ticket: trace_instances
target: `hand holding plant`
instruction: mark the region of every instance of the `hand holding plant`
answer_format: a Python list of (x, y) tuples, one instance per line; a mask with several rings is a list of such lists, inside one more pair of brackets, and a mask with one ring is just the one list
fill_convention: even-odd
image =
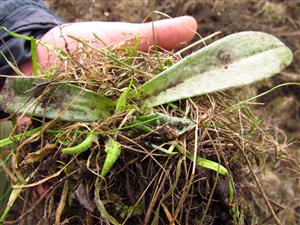
[[(69, 71), (75, 72), (74, 77), (62, 81), (42, 79), (8, 79), (2, 98), (7, 112), (21, 112), (32, 116), (76, 122), (98, 122), (89, 124), (86, 130), (78, 130), (78, 126), (71, 126), (66, 133), (62, 128), (46, 131), (49, 126), (50, 122), (43, 129), (47, 135), (56, 135), (61, 145), (67, 147), (60, 150), (65, 153), (85, 158), (89, 153), (87, 166), (90, 170), (90, 160), (103, 160), (103, 149), (107, 154), (100, 174), (103, 178), (120, 156), (127, 158), (128, 154), (120, 154), (129, 143), (135, 143), (130, 135), (137, 135), (141, 138), (153, 135), (158, 137), (145, 142), (143, 146), (138, 145), (148, 154), (148, 147), (151, 151), (159, 151), (177, 159), (182, 157), (187, 158), (193, 163), (193, 175), (197, 166), (212, 170), (223, 176), (227, 184), (221, 191), (225, 193), (224, 201), (230, 208), (230, 214), (234, 220), (244, 220), (235, 204), (234, 181), (229, 164), (230, 160), (222, 160), (219, 155), (213, 161), (209, 158), (201, 157), (202, 152), (198, 144), (198, 125), (202, 129), (211, 128), (218, 131), (218, 127), (226, 128), (222, 121), (220, 126), (213, 123), (209, 124), (200, 123), (198, 110), (193, 114), (183, 113), (185, 108), (189, 109), (187, 102), (181, 101), (169, 105), (165, 108), (153, 108), (160, 105), (188, 98), (193, 98), (197, 96), (249, 84), (273, 76), (289, 65), (292, 59), (292, 53), (281, 41), (270, 35), (259, 32), (246, 32), (230, 35), (203, 48), (175, 64), (171, 62), (159, 67), (150, 66), (153, 74), (145, 72), (145, 67), (136, 68), (117, 56), (120, 48), (115, 48), (116, 55), (109, 50), (105, 51), (101, 48), (113, 46), (126, 42), (136, 35), (139, 26), (139, 50), (145, 50), (154, 42), (164, 48), (176, 48), (182, 41), (186, 42), (190, 40), (196, 27), (192, 27), (193, 19), (189, 17), (183, 17), (175, 20), (188, 23), (192, 26), (183, 25), (184, 29), (177, 27), (175, 36), (169, 19), (158, 23), (156, 42), (152, 36), (152, 24), (141, 25), (123, 24), (124, 28), (119, 28), (120, 23), (109, 24), (103, 23), (82, 23), (55, 28), (43, 37), (42, 41), (70, 54), (69, 63), (75, 67)], [(82, 88), (73, 84), (78, 78), (83, 78), (84, 73), (77, 73), (77, 62), (81, 60), (89, 62), (106, 62), (106, 57), (115, 63), (115, 69), (103, 70), (104, 75), (109, 70), (109, 77), (116, 86), (100, 86), (95, 92), (93, 84), (91, 91), (85, 84)], [(97, 171), (89, 170), (97, 175), (94, 192), (94, 201), (102, 217), (113, 224), (120, 224), (106, 210), (100, 194), (101, 181), (98, 174), (100, 168), (97, 163)], [(38, 62), (45, 68), (51, 65), (57, 58), (41, 46), (37, 50)], [(94, 32), (90, 29), (83, 29), (85, 25), (98, 25), (103, 24), (103, 32), (116, 28), (114, 35), (108, 32), (100, 33)], [(184, 139), (179, 138), (184, 132), (195, 130), (192, 146), (185, 145), (187, 134)], [(84, 59), (84, 49), (87, 45), (97, 52), (93, 58)], [(30, 62), (22, 66), (22, 70), (28, 74), (32, 73)], [(97, 67), (93, 80), (101, 74), (102, 65)], [(83, 49), (74, 61), (72, 55), (79, 48)], [(230, 131), (231, 135), (237, 135), (237, 142), (241, 142), (239, 133)], [(8, 212), (15, 199), (11, 199), (5, 212)], [(38, 184), (25, 184), (17, 187), (32, 187)], [(134, 62), (141, 65), (139, 60), (133, 61), (129, 56), (128, 62)], [(148, 212), (153, 211), (153, 205), (149, 204)], [(228, 105), (225, 104), (224, 113), (228, 113)], [(227, 149), (231, 139), (224, 142)], [(2, 144), (9, 144), (9, 140), (2, 140)], [(175, 220), (179, 212), (175, 213), (171, 221)], [(38, 96), (44, 96), (47, 101), (42, 101)], [(91, 81), (90, 76), (82, 82)], [(235, 130), (241, 129), (243, 137), (243, 125)], [(150, 219), (147, 211), (145, 221)], [(149, 114), (149, 109), (158, 112)], [(236, 117), (241, 120), (241, 111)], [(179, 163), (178, 178), (180, 173), (181, 164)], [(190, 32), (181, 33), (185, 28)], [(93, 42), (93, 38), (97, 39), (100, 43)], [(18, 196), (20, 191), (16, 192), (13, 196)], [(166, 35), (172, 35), (168, 41)], [(158, 75), (154, 76), (158, 71), (163, 71)], [(159, 113), (163, 109), (168, 113)], [(104, 82), (101, 76), (100, 85)], [(130, 210), (125, 222), (131, 214)], [(119, 68), (125, 69), (120, 73)], [(102, 138), (95, 138), (98, 134)], [(128, 55), (124, 52), (126, 60)], [(147, 66), (152, 64), (147, 61)], [(111, 142), (105, 142), (108, 138)], [(60, 169), (56, 174), (60, 175)], [(127, 163), (128, 159), (122, 161)], [(1, 218), (5, 219), (6, 214)], [(171, 166), (175, 165), (172, 161)]]
[[(136, 36), (140, 37), (140, 44), (139, 49), (143, 51), (147, 51), (148, 47), (153, 46), (154, 40), (152, 29), (152, 23), (137, 24), (121, 22), (84, 22), (80, 23), (74, 23), (66, 24), (53, 28), (40, 39), (48, 44), (65, 50), (66, 46), (68, 46), (68, 51), (75, 51), (78, 47), (76, 42), (67, 35), (69, 35), (91, 41), (95, 40), (94, 33), (99, 37), (109, 46), (116, 45)], [(193, 39), (197, 28), (197, 23), (193, 17), (188, 16), (178, 17), (179, 18), (161, 20), (154, 22), (154, 30), (156, 37), (157, 45), (168, 50), (175, 49), (182, 47)], [(52, 62), (56, 62), (56, 55), (49, 53), (49, 49), (41, 45), (38, 45), (36, 50), (38, 63), (46, 69), (51, 66)], [(33, 75), (32, 61), (31, 60), (20, 66), (21, 72), (26, 75)], [(18, 120), (19, 127), (24, 127), (28, 122), (28, 118), (24, 117)], [(99, 41), (97, 41), (94, 47), (104, 47), (99, 45)]]
[[(121, 22), (86, 22), (65, 24), (60, 26), (54, 27), (40, 39), (50, 45), (65, 50), (66, 46), (68, 46), (68, 50), (72, 52), (78, 48), (78, 42), (69, 37), (72, 36), (86, 41), (90, 41), (91, 46), (98, 48), (105, 45), (100, 46), (94, 35), (96, 35), (109, 47), (120, 44), (137, 36), (140, 43), (139, 50), (143, 51), (147, 51), (148, 47), (152, 46), (156, 40), (156, 44), (162, 48), (169, 50), (176, 49), (182, 47), (193, 39), (197, 28), (197, 23), (193, 17), (186, 16), (169, 19), (161, 20), (153, 22), (155, 37), (153, 37), (152, 23), (137, 24)], [(48, 49), (41, 45), (37, 45), (37, 51), (38, 63), (44, 67), (48, 67), (57, 59), (54, 55), (50, 53)], [(19, 67), (24, 74), (33, 74), (32, 63), (33, 62), (29, 61)]]

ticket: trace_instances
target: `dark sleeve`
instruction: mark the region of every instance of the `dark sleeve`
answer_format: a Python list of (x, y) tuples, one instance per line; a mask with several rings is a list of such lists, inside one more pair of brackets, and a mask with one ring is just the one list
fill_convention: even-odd
[[(47, 8), (47, 6), (40, 0), (0, 0), (0, 25), (6, 28), (11, 31), (24, 35), (28, 36), (32, 36), (39, 38), (49, 30), (54, 27), (58, 25), (63, 23), (63, 21)], [(15, 38), (11, 36), (6, 32), (4, 30), (0, 30), (0, 50), (11, 62), (15, 62), (19, 65), (30, 59), (31, 55), (30, 42), (19, 38)], [(4, 58), (0, 54), (0, 74), (4, 74), (6, 75), (13, 74), (13, 70), (7, 64)]]
[[(11, 31), (28, 36), (33, 36), (38, 39), (50, 29), (64, 22), (51, 11), (47, 7), (41, 0), (0, 0), (0, 26), (4, 27)], [(30, 42), (22, 39), (10, 36), (7, 32), (0, 28), (0, 50), (6, 57), (9, 61), (15, 64), (20, 65), (31, 58), (31, 51)], [(1, 53), (0, 56), (0, 75), (9, 75), (14, 73), (10, 66), (7, 63)], [(6, 79), (0, 77), (0, 92)], [(2, 113), (0, 109), (0, 119)]]

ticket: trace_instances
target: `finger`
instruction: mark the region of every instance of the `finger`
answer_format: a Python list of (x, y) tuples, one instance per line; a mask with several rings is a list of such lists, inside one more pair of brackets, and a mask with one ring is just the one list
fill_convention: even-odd
[[(140, 49), (144, 51), (148, 49), (149, 46), (153, 45), (154, 41), (154, 36), (156, 39), (157, 45), (167, 50), (176, 49), (184, 46), (192, 40), (195, 35), (197, 27), (197, 22), (193, 17), (187, 16), (182, 16), (184, 17), (179, 17), (171, 19), (168, 19), (157, 21), (152, 24), (152, 23), (141, 24), (139, 29), (139, 33), (145, 37), (140, 39), (143, 41), (141, 42)], [(152, 26), (154, 27), (154, 31), (155, 37), (153, 34)]]
[[(189, 16), (176, 17), (178, 18), (166, 19), (142, 24), (124, 23), (119, 22), (115, 23), (107, 22), (98, 22), (99, 30), (94, 28), (98, 26), (97, 25), (93, 26), (94, 32), (99, 37), (108, 44), (116, 45), (137, 36), (140, 42), (139, 49), (145, 51), (154, 44), (154, 40), (156, 40), (156, 44), (161, 47), (168, 50), (175, 49), (179, 48), (184, 46), (192, 40), (195, 35), (197, 27), (197, 22), (193, 17)], [(85, 38), (87, 39), (91, 39), (90, 35), (86, 33)]]
[(167, 19), (141, 24), (118, 22), (87, 22), (67, 24), (54, 28), (43, 37), (42, 40), (57, 47), (65, 47), (65, 40), (72, 48), (72, 42), (76, 42), (68, 37), (71, 36), (77, 37), (86, 40), (95, 40), (94, 33), (107, 44), (116, 44), (126, 40), (135, 36), (138, 36), (143, 40), (140, 46), (141, 50), (146, 50), (148, 46), (152, 46), (154, 41), (152, 26), (154, 27), (154, 31), (157, 42), (158, 45), (169, 50), (171, 49), (178, 48), (192, 40), (196, 32), (197, 26), (196, 20), (190, 16), (183, 16), (181, 17)]
[[(78, 43), (69, 36), (73, 36), (85, 40), (89, 40), (94, 47), (103, 47), (99, 42), (95, 42), (95, 34), (108, 45), (114, 45), (125, 41), (136, 36), (137, 36), (141, 39), (140, 50), (146, 51), (149, 46), (153, 45), (154, 39), (152, 28), (152, 23), (138, 24), (119, 22), (83, 22), (79, 23), (75, 23), (62, 25), (54, 28), (47, 33), (42, 37), (42, 41), (44, 41), (59, 48), (64, 48), (67, 40), (68, 46), (72, 51), (78, 48)], [(156, 21), (154, 23), (154, 31), (157, 43), (161, 47), (169, 50), (174, 48), (178, 48), (192, 40), (195, 34), (197, 28), (197, 24), (194, 18), (189, 16), (184, 16), (175, 18)], [(42, 65), (49, 61), (48, 49), (40, 45), (38, 47), (38, 57), (39, 61)]]

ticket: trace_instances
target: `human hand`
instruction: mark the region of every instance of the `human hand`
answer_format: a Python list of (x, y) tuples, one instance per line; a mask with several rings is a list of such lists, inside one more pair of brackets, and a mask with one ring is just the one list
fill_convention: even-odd
[[(65, 50), (65, 43), (67, 40), (68, 47), (71, 52), (77, 49), (78, 43), (66, 35), (70, 35), (90, 42), (93, 47), (105, 47), (98, 42), (100, 41), (95, 42), (94, 34), (101, 38), (108, 46), (113, 46), (121, 43), (131, 38), (138, 37), (140, 43), (139, 50), (146, 51), (151, 45), (152, 47), (154, 41), (152, 27), (152, 23), (137, 24), (120, 22), (82, 22), (67, 24), (55, 27), (46, 33), (41, 39), (44, 42), (48, 44)], [(192, 40), (196, 32), (197, 26), (197, 21), (192, 17), (186, 16), (156, 21), (154, 23), (154, 32), (156, 36), (157, 45), (167, 50), (176, 49), (182, 47)], [(38, 62), (42, 67), (47, 69), (56, 59), (55, 55), (50, 52), (46, 47), (39, 45), (37, 48), (37, 52)], [(21, 72), (26, 75), (33, 75), (32, 61), (29, 61), (20, 66)], [(22, 131), (30, 121), (28, 117), (23, 117), (17, 119), (18, 130)]]
[[(81, 23), (75, 23), (58, 26), (52, 29), (43, 36), (41, 40), (51, 45), (65, 50), (65, 41), (67, 41), (68, 47), (71, 52), (77, 49), (77, 43), (66, 35), (70, 35), (90, 42), (93, 47), (102, 47), (99, 42), (93, 42), (95, 39), (94, 34), (101, 38), (108, 46), (114, 46), (136, 36), (139, 38), (139, 50), (146, 51), (151, 45), (152, 47), (154, 41), (152, 27), (152, 23), (138, 24), (115, 22), (85, 22)], [(157, 45), (167, 50), (176, 49), (182, 47), (192, 40), (196, 32), (197, 27), (197, 23), (193, 17), (187, 16), (157, 21), (154, 22), (155, 37), (157, 42)], [(38, 63), (43, 67), (47, 69), (56, 59), (54, 55), (49, 52), (47, 48), (40, 45), (37, 48)], [(32, 64), (30, 60), (24, 64), (20, 66), (21, 72), (26, 75), (32, 75), (33, 73)], [(19, 130), (24, 129), (29, 122), (30, 121), (28, 117), (18, 118), (17, 125), (18, 123)], [(47, 191), (41, 185), (36, 189), (38, 196), (43, 196)]]
[[(76, 23), (66, 24), (55, 27), (45, 34), (41, 39), (42, 41), (59, 48), (65, 49), (65, 41), (68, 45), (68, 48), (71, 52), (77, 49), (78, 43), (68, 36), (69, 35), (87, 41), (89, 41), (92, 46), (97, 48), (104, 47), (99, 41), (95, 42), (94, 34), (101, 38), (108, 46), (113, 46), (121, 43), (136, 36), (139, 38), (140, 45), (138, 50), (145, 51), (151, 46), (152, 46), (154, 41), (152, 27), (152, 23), (137, 24), (120, 22), (80, 22)], [(189, 16), (184, 16), (171, 19), (167, 19), (156, 21), (154, 23), (154, 31), (157, 43), (160, 47), (168, 50), (175, 49), (182, 47), (193, 39), (197, 28), (197, 24), (194, 18)], [(37, 48), (37, 52), (38, 62), (42, 67), (47, 68), (57, 59), (46, 47), (39, 45)], [(29, 61), (20, 66), (21, 71), (25, 74), (29, 75), (33, 74), (31, 61)]]

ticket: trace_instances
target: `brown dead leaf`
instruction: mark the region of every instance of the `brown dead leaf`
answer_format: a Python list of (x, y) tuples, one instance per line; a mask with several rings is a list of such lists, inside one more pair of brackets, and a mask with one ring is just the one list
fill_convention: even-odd
[(31, 153), (28, 154), (25, 158), (22, 164), (26, 164), (25, 165), (40, 161), (44, 159), (47, 154), (51, 152), (51, 151), (57, 147), (57, 144), (55, 143), (53, 144), (48, 144), (44, 147), (35, 152)]

